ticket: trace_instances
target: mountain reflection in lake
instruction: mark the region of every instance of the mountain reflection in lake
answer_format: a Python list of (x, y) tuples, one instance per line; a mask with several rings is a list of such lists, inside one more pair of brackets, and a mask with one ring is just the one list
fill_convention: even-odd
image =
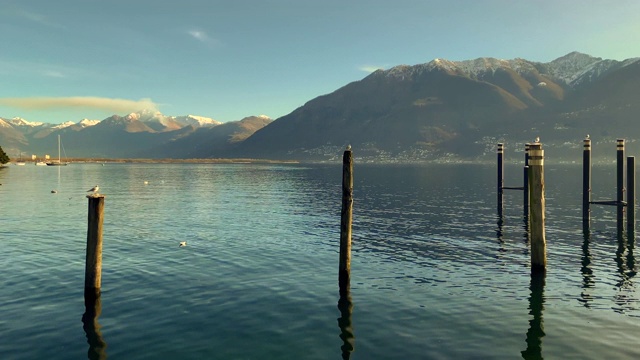
[[(74, 164), (58, 169), (30, 166), (0, 169), (0, 314), (0, 355), (12, 359), (120, 358), (133, 359), (291, 359), (572, 358), (587, 359), (640, 357), (636, 343), (640, 328), (640, 293), (636, 287), (635, 235), (617, 236), (615, 208), (592, 207), (592, 230), (583, 234), (581, 219), (581, 166), (546, 165), (548, 271), (542, 281), (531, 277), (521, 192), (506, 192), (502, 217), (496, 217), (495, 165), (361, 165), (356, 161), (354, 169), (354, 214), (350, 297), (338, 296), (338, 257), (341, 193), (341, 165), (106, 164)], [(85, 190), (97, 184), (106, 196), (105, 209), (102, 293), (95, 308), (84, 306), (83, 295), (87, 205)], [(614, 195), (613, 166), (593, 167), (594, 198), (606, 198)], [(515, 185), (521, 180), (521, 167), (506, 166), (506, 184)]]

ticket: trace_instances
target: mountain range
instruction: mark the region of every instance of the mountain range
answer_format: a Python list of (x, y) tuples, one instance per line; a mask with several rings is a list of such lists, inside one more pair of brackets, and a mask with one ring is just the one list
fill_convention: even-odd
[(145, 110), (124, 116), (115, 115), (101, 121), (89, 120), (57, 125), (30, 123), (21, 119), (0, 119), (0, 144), (10, 156), (18, 151), (28, 153), (53, 152), (58, 134), (62, 135), (68, 157), (116, 157), (187, 158), (232, 157), (313, 160), (337, 159), (346, 144), (352, 145), (356, 155), (366, 159), (385, 161), (410, 161), (484, 158), (494, 154), (496, 142), (505, 142), (515, 148), (539, 136), (546, 148), (557, 149), (557, 157), (564, 157), (571, 148), (579, 157), (582, 138), (588, 133), (595, 142), (613, 142), (616, 137), (628, 138), (631, 150), (640, 138), (640, 126), (635, 119), (640, 112), (640, 57), (621, 61), (604, 59), (573, 52), (547, 63), (519, 59), (505, 60), (489, 58), (461, 61), (438, 59), (412, 66), (402, 65), (374, 72), (362, 79), (345, 85), (331, 93), (313, 99), (288, 114), (273, 121), (265, 116), (252, 116), (235, 122), (221, 123), (212, 119), (190, 115), (176, 117)]

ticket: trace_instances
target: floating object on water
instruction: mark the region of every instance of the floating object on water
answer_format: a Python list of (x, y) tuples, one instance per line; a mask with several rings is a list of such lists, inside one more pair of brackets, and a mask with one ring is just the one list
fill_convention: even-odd
[(87, 191), (88, 192), (93, 192), (95, 194), (98, 192), (99, 188), (98, 184), (97, 186), (96, 184), (95, 186)]
[(183, 241), (179, 243), (179, 247), (185, 247), (187, 244), (187, 242), (185, 241)]
[(51, 193), (55, 193), (53, 194), (57, 193), (57, 190), (53, 189), (55, 190), (51, 190)]
[(150, 183), (148, 181), (144, 181), (144, 184), (147, 185)]

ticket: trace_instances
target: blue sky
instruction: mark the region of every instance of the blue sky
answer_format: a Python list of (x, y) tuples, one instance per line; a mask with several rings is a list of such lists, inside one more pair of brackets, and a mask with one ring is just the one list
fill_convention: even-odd
[(350, 82), (362, 79), (373, 69), (424, 63), (436, 58), (462, 60), (486, 57), (509, 59), (519, 57), (546, 63), (575, 50), (595, 56), (619, 60), (640, 56), (640, 0), (597, 1), (593, 0), (454, 0), (450, 1), (414, 0), (313, 0), (182, 0), (178, 1), (144, 0), (1, 0), (0, 7), (0, 117), (9, 118), (17, 116), (33, 121), (57, 123), (85, 118), (100, 120), (114, 114), (124, 115), (141, 107), (153, 107), (167, 115), (200, 115), (223, 121), (238, 120), (246, 116), (264, 114), (276, 119), (289, 113), (315, 97), (332, 92)]

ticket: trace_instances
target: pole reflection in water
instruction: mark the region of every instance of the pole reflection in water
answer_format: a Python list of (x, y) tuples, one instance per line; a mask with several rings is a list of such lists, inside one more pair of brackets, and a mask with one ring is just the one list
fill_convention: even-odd
[(103, 360), (107, 358), (106, 351), (107, 344), (103, 338), (100, 330), (100, 326), (98, 322), (98, 318), (101, 312), (101, 306), (100, 289), (85, 289), (85, 312), (82, 317), (83, 326), (89, 346), (88, 355), (88, 359), (93, 360)]
[(498, 241), (499, 247), (499, 253), (503, 253), (506, 252), (503, 236), (504, 236), (503, 230), (504, 224), (504, 217), (500, 214), (499, 213), (497, 219), (497, 223), (496, 236)]
[(343, 342), (341, 349), (342, 359), (346, 360), (351, 358), (350, 357), (355, 348), (355, 339), (352, 322), (353, 303), (351, 298), (350, 289), (348, 285), (340, 288), (340, 298), (338, 304), (338, 308), (341, 314), (339, 318), (337, 319), (340, 330), (340, 337)]
[(629, 278), (633, 278), (637, 272), (636, 267), (636, 263), (634, 255), (635, 239), (636, 235), (635, 232), (635, 228), (628, 228), (628, 242), (627, 263), (627, 267), (629, 271)]
[(546, 274), (543, 270), (542, 272), (532, 272), (531, 277), (530, 289), (531, 293), (529, 300), (529, 314), (534, 317), (529, 322), (530, 326), (526, 336), (527, 349), (521, 352), (523, 359), (542, 359), (542, 338), (545, 336), (543, 324), (543, 319), (542, 312), (544, 308), (544, 294), (545, 278)]
[[(624, 233), (618, 235), (618, 247), (616, 251), (616, 261), (620, 278), (616, 285), (618, 292), (613, 299), (617, 307), (613, 310), (620, 313), (623, 313), (630, 308), (634, 307), (633, 303), (637, 301), (630, 296), (633, 292), (634, 285), (632, 280), (636, 273), (635, 264), (635, 260), (633, 252), (634, 245), (632, 240), (628, 241), (628, 240)], [(635, 236), (632, 229), (629, 234), (630, 238), (634, 240)]]
[(589, 230), (585, 229), (583, 234), (584, 238), (582, 249), (583, 252), (581, 260), (581, 271), (583, 279), (582, 282), (582, 288), (581, 299), (578, 301), (581, 301), (585, 307), (589, 308), (590, 304), (593, 300), (593, 296), (589, 293), (589, 289), (594, 288), (595, 286), (593, 271), (591, 267), (591, 255), (589, 247), (590, 243), (590, 239), (591, 235)]

